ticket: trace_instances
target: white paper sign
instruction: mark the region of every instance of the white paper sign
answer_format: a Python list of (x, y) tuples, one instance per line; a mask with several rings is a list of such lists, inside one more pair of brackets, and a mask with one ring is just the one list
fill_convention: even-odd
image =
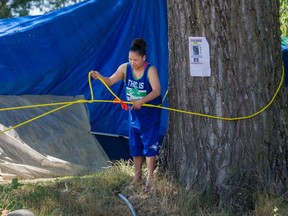
[(211, 75), (210, 60), (210, 51), (208, 42), (205, 37), (189, 37), (189, 48), (190, 68), (190, 74), (191, 76), (204, 77), (210, 77)]

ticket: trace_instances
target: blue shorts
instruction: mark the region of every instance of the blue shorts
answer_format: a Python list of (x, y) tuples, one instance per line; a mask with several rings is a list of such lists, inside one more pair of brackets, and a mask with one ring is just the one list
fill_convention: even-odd
[(159, 142), (159, 135), (160, 125), (158, 124), (153, 125), (153, 126), (141, 131), (140, 130), (136, 128), (130, 127), (129, 132), (129, 143), (130, 153), (132, 157), (141, 156), (149, 157), (158, 156), (160, 147)]

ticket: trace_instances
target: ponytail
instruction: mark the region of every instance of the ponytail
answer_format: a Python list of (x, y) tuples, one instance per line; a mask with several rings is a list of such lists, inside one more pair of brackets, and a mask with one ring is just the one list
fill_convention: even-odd
[(145, 40), (141, 38), (136, 38), (138, 39), (134, 39), (130, 47), (130, 51), (138, 52), (141, 56), (147, 55), (146, 54), (146, 44)]

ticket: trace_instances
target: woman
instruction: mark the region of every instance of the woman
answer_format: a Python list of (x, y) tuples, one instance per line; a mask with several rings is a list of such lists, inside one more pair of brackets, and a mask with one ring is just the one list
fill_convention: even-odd
[(130, 47), (129, 56), (129, 62), (120, 65), (115, 73), (109, 77), (105, 77), (96, 71), (92, 71), (91, 76), (95, 79), (101, 78), (109, 87), (122, 79), (125, 83), (127, 100), (133, 102), (129, 110), (129, 143), (130, 153), (133, 158), (134, 164), (135, 177), (131, 184), (133, 186), (141, 184), (142, 180), (142, 166), (145, 158), (146, 158), (147, 170), (147, 175), (144, 189), (147, 191), (151, 188), (153, 174), (155, 167), (156, 157), (159, 153), (160, 146), (158, 142), (159, 136), (161, 110), (157, 108), (146, 107), (142, 105), (148, 103), (156, 105), (161, 104), (161, 88), (157, 70), (154, 66), (146, 62), (146, 43), (143, 39), (139, 38), (133, 41)]

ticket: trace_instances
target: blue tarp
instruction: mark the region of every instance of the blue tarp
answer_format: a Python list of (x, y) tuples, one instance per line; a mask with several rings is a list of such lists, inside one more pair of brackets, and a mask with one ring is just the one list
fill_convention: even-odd
[(288, 37), (286, 37), (282, 36), (281, 39), (282, 55), (283, 62), (284, 66), (285, 74), (285, 85), (288, 85)]
[[(40, 16), (31, 16), (0, 20), (0, 94), (5, 95), (54, 95), (69, 96), (84, 95), (86, 99), (90, 99), (90, 95), (88, 83), (88, 74), (91, 69), (97, 70), (106, 76), (110, 76), (123, 63), (128, 61), (128, 54), (130, 45), (133, 39), (141, 37), (147, 41), (147, 60), (156, 66), (158, 70), (162, 87), (162, 92), (164, 96), (168, 83), (168, 50), (167, 7), (165, 0), (95, 0), (93, 1), (86, 1), (69, 7)], [(87, 105), (89, 109), (92, 131), (128, 136), (127, 112), (121, 109), (121, 106), (110, 103), (95, 103)], [(113, 100), (114, 98), (98, 80), (93, 80), (92, 82), (95, 99)], [(125, 101), (125, 93), (123, 89), (123, 83), (119, 82), (111, 89)], [(162, 111), (162, 127), (161, 134), (164, 134), (167, 127), (168, 112)]]

